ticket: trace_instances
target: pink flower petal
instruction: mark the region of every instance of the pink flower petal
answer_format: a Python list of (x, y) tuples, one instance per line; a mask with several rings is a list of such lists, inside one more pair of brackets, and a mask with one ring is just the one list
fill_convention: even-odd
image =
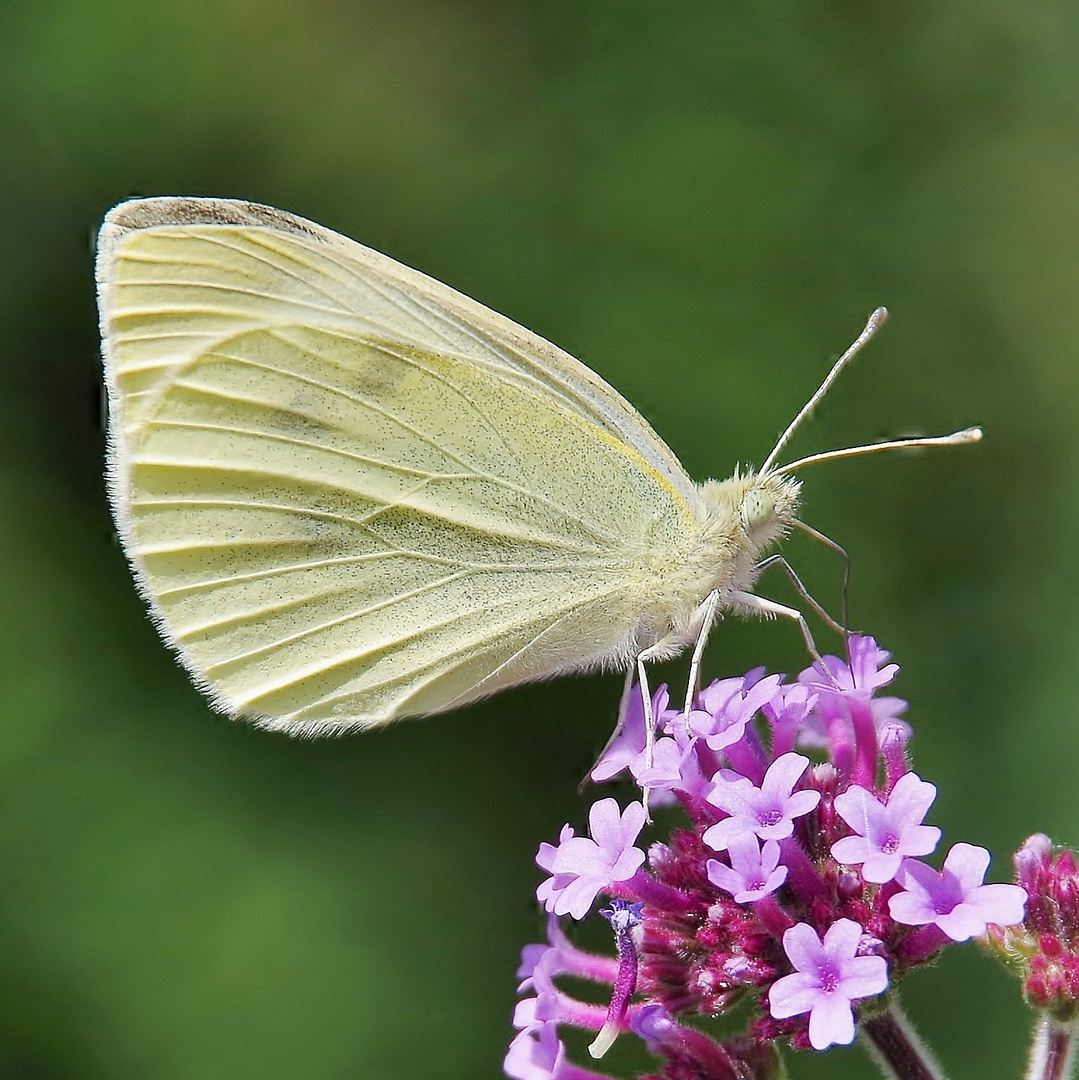
[(921, 856), (931, 854), (936, 848), (942, 834), (938, 827), (921, 825), (910, 827), (902, 834), (901, 854), (905, 856)]
[(613, 798), (606, 798), (593, 804), (589, 813), (589, 831), (592, 837), (601, 848), (621, 847), (621, 815), (617, 801)]
[(874, 823), (883, 819), (886, 810), (871, 793), (859, 785), (853, 785), (848, 790), (837, 795), (833, 801), (837, 813), (855, 832), (864, 837), (870, 833)]
[(709, 859), (706, 864), (707, 875), (710, 881), (719, 888), (733, 895), (742, 889), (743, 881), (742, 875), (717, 860)]
[(987, 923), (992, 923), (1003, 926), (1011, 926), (1023, 922), (1027, 897), (1026, 890), (1018, 886), (1009, 884), (990, 884), (978, 887), (968, 899)]
[(799, 923), (785, 931), (783, 937), (783, 947), (791, 962), (798, 971), (815, 974), (823, 954), (823, 947), (817, 934), (807, 923)]
[(853, 1041), (855, 1032), (853, 1011), (849, 999), (840, 995), (820, 995), (810, 1014), (809, 1031), (810, 1042), (814, 1049), (823, 1050), (833, 1044), (847, 1045)]
[(888, 799), (888, 809), (896, 821), (905, 825), (920, 824), (936, 797), (938, 791), (933, 784), (923, 781), (915, 773), (907, 773), (897, 781)]
[(553, 869), (556, 874), (586, 874), (591, 872), (596, 865), (601, 849), (594, 841), (586, 837), (574, 837), (559, 846), (553, 862)]
[(874, 853), (865, 858), (862, 867), (862, 876), (865, 881), (870, 883), (881, 884), (891, 881), (899, 870), (902, 863), (903, 856), (899, 854), (886, 854)]
[(912, 891), (905, 891), (892, 896), (888, 902), (888, 910), (894, 920), (904, 925), (924, 925), (935, 922), (937, 913), (925, 895), (918, 894)]
[(569, 915), (578, 920), (582, 920), (590, 908), (603, 882), (594, 878), (578, 877), (563, 889), (556, 900), (553, 915)]
[(812, 811), (820, 803), (821, 792), (811, 789), (807, 789), (793, 793), (786, 801), (784, 811), (787, 818), (796, 818), (802, 816)]
[(645, 862), (645, 852), (632, 846), (622, 852), (610, 870), (608, 876), (610, 882), (618, 882), (627, 880), (632, 877), (637, 870)]
[(943, 870), (953, 875), (961, 885), (964, 894), (981, 885), (990, 863), (991, 856), (987, 849), (977, 846), (961, 842), (953, 845), (944, 861)]
[(773, 797), (779, 796), (785, 799), (789, 797), (795, 785), (804, 773), (811, 761), (808, 757), (791, 752), (780, 756), (768, 769), (761, 787), (762, 791)]
[(730, 817), (710, 827), (703, 833), (702, 838), (705, 844), (717, 851), (727, 850), (729, 844), (733, 838), (743, 832), (753, 832), (752, 828), (747, 822), (745, 818), (738, 818)]
[(850, 836), (839, 840), (831, 847), (831, 854), (836, 860), (847, 865), (856, 865), (864, 862), (871, 854), (871, 850), (867, 841), (864, 836)]
[(979, 936), (985, 932), (986, 922), (979, 914), (976, 908), (971, 905), (963, 903), (956, 906), (950, 913), (937, 915), (934, 921), (938, 927), (954, 941), (959, 942), (965, 941), (972, 937)]
[(913, 859), (904, 859), (896, 880), (906, 889), (929, 896), (939, 890), (940, 883), (942, 879), (941, 874), (930, 866)]
[(784, 1019), (810, 1011), (816, 1003), (820, 994), (819, 984), (815, 976), (799, 971), (780, 978), (770, 988), (768, 996), (770, 1012), (775, 1019)]
[(874, 996), (885, 991), (888, 985), (887, 963), (882, 956), (856, 956), (845, 963), (839, 990), (850, 999), (857, 999)]
[(863, 933), (862, 926), (850, 919), (839, 919), (829, 927), (823, 940), (823, 952), (831, 959), (845, 962), (855, 957)]

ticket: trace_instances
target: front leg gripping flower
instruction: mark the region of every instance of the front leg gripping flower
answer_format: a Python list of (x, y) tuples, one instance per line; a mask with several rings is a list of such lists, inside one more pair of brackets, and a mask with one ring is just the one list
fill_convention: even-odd
[[(1022, 884), (983, 884), (990, 853), (970, 844), (955, 844), (938, 870), (920, 860), (936, 850), (941, 830), (923, 823), (937, 791), (910, 770), (906, 748), (912, 732), (899, 698), (877, 696), (899, 670), (870, 637), (852, 637), (847, 661), (831, 656), (789, 681), (758, 668), (741, 678), (716, 681), (697, 694), (688, 717), (669, 708), (666, 687), (652, 699), (658, 739), (648, 754), (638, 693), (629, 694), (619, 734), (591, 775), (605, 781), (625, 772), (652, 793), (652, 805), (678, 804), (686, 819), (663, 839), (640, 844), (647, 817), (641, 800), (621, 809), (612, 797), (594, 803), (586, 837), (565, 825), (557, 845), (541, 844), (536, 862), (548, 875), (536, 892), (549, 917), (547, 944), (525, 947), (515, 1037), (503, 1066), (513, 1080), (595, 1080), (603, 1075), (569, 1060), (561, 1034), (566, 1027), (589, 1031), (591, 1057), (601, 1059), (620, 1034), (632, 1033), (660, 1062), (651, 1080), (772, 1080), (780, 1075), (779, 1044), (820, 1051), (853, 1041), (860, 1027), (874, 1057), (899, 1079), (942, 1076), (897, 1010), (894, 988), (901, 975), (933, 959), (949, 943), (987, 935), (1015, 953), (1028, 893)], [(582, 920), (603, 895), (617, 956), (596, 956), (574, 947), (559, 924), (560, 917)], [(708, 1021), (741, 1005), (749, 1008), (745, 1034), (722, 1041), (707, 1033)], [(563, 976), (608, 985), (608, 1007), (579, 1001), (561, 987)]]

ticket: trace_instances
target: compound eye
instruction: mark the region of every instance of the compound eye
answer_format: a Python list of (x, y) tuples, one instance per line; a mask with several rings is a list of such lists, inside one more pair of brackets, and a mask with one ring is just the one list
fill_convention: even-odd
[(747, 529), (755, 529), (765, 524), (771, 520), (775, 511), (775, 507), (772, 497), (765, 491), (755, 489), (748, 492), (742, 504), (742, 518)]

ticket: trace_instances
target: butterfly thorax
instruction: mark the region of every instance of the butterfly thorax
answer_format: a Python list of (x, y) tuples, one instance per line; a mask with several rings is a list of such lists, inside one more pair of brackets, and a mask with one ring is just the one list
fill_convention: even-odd
[(669, 641), (671, 656), (696, 637), (699, 627), (695, 621), (698, 607), (713, 590), (718, 592), (720, 610), (739, 607), (734, 594), (752, 590), (760, 558), (786, 534), (797, 512), (799, 482), (774, 474), (737, 474), (726, 481), (709, 481), (699, 486), (700, 508), (694, 519), (690, 535), (682, 535), (681, 543), (649, 545), (652, 584), (641, 590), (651, 601), (637, 623), (632, 640), (637, 649)]

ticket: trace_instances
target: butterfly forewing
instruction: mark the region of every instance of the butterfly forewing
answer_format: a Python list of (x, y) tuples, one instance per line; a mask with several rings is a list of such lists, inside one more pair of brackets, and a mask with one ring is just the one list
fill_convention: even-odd
[[(436, 280), (316, 224), (272, 208), (234, 201), (167, 197), (123, 203), (108, 214), (99, 239), (99, 298), (109, 324), (103, 327), (113, 377), (130, 393), (163, 377), (176, 359), (238, 329), (275, 322), (324, 327), (345, 326), (367, 336), (438, 354), (444, 351), (501, 369), (503, 376), (531, 381), (585, 419), (633, 448), (694, 507), (699, 503), (696, 488), (672, 452), (628, 402), (586, 366), (537, 335)], [(118, 317), (112, 289), (123, 285), (131, 321)]]

